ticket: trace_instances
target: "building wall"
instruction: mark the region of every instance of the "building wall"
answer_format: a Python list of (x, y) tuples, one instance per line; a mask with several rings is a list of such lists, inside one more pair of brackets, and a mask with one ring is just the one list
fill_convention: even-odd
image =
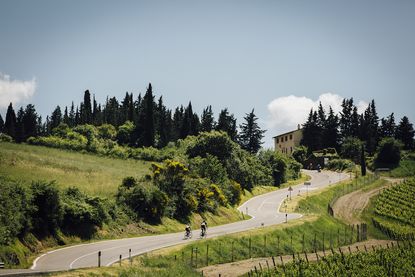
[(289, 155), (291, 155), (294, 150), (295, 147), (299, 146), (302, 138), (302, 131), (303, 130), (300, 129), (290, 132), (274, 137), (274, 142), (275, 150), (283, 153)]

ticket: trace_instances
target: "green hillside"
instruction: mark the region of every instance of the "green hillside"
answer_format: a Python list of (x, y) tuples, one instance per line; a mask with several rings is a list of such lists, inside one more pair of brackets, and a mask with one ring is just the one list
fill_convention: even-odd
[(55, 180), (59, 186), (66, 187), (74, 186), (91, 195), (108, 196), (114, 195), (123, 178), (127, 176), (141, 177), (149, 171), (150, 163), (142, 161), (115, 159), (84, 153), (80, 153), (39, 146), (9, 143), (0, 142), (0, 175), (9, 177), (26, 182), (30, 182), (34, 180)]

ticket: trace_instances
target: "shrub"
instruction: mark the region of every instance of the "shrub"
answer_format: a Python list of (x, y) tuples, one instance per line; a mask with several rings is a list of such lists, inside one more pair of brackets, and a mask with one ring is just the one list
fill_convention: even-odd
[(168, 196), (158, 188), (144, 181), (138, 181), (132, 177), (128, 177), (123, 180), (122, 185), (118, 189), (116, 197), (118, 203), (124, 205), (134, 212), (136, 218), (144, 219), (148, 221), (155, 222), (159, 221), (164, 214), (168, 204), (169, 200)]
[(350, 159), (351, 160), (357, 164), (360, 163), (361, 151), (361, 150), (363, 143), (362, 141), (355, 137), (347, 137), (342, 144), (341, 147), (340, 153), (342, 158)]
[(190, 143), (187, 147), (186, 152), (189, 157), (192, 158), (199, 156), (203, 158), (209, 154), (218, 158), (222, 162), (230, 158), (234, 147), (235, 147), (235, 143), (230, 139), (228, 135), (224, 132), (212, 131), (214, 132), (203, 132), (192, 141), (191, 142), (191, 138), (187, 139)]
[(131, 142), (131, 135), (135, 128), (135, 125), (130, 121), (126, 121), (123, 125), (119, 126), (117, 135), (117, 139), (118, 143), (123, 144), (130, 144)]
[[(287, 181), (288, 175), (288, 170), (289, 164), (288, 160), (289, 158), (285, 156), (281, 153), (276, 151), (268, 150), (264, 150), (259, 152), (259, 158), (262, 164), (268, 168), (268, 172), (272, 177), (274, 186), (279, 186), (283, 183)], [(292, 170), (296, 170), (295, 166)]]
[(98, 197), (90, 197), (83, 193), (78, 188), (72, 187), (65, 190), (62, 195), (62, 205), (63, 213), (62, 228), (67, 232), (79, 235), (82, 237), (90, 238), (95, 231), (95, 226), (101, 227), (109, 218), (109, 213), (104, 200)]
[(308, 150), (306, 146), (300, 145), (302, 146), (295, 147), (293, 153), (292, 152), (292, 157), (299, 163), (303, 165), (307, 158), (307, 156)]
[(228, 178), (227, 173), (225, 169), (217, 157), (207, 154), (205, 158), (197, 157), (190, 160), (190, 169), (197, 175), (203, 178), (209, 179), (212, 183), (224, 183)]
[(41, 181), (32, 183), (31, 187), (32, 197), (32, 204), (34, 209), (31, 214), (34, 234), (35, 233), (40, 236), (46, 236), (50, 234), (55, 235), (62, 217), (62, 210), (59, 192), (54, 182), (39, 182)]
[(382, 139), (378, 147), (376, 154), (375, 153), (374, 163), (377, 168), (382, 167), (395, 167), (400, 164), (399, 163), (401, 158), (400, 149), (402, 148), (402, 144), (398, 141), (392, 138), (386, 138)]
[(229, 190), (231, 194), (232, 195), (228, 198), (230, 202), (230, 204), (235, 205), (240, 203), (241, 199), (242, 192), (242, 188), (240, 184), (234, 181), (230, 181), (229, 188)]
[(117, 134), (117, 132), (114, 126), (110, 124), (104, 124), (98, 127), (97, 126), (98, 136), (103, 139), (114, 140)]
[(326, 165), (327, 169), (332, 170), (340, 170), (340, 171), (348, 169), (352, 167), (354, 167), (354, 163), (352, 161), (345, 159), (331, 159), (333, 160), (329, 160), (328, 164)]
[(13, 138), (10, 136), (4, 133), (0, 133), (0, 142), (13, 142)]
[(1, 189), (0, 198), (0, 245), (7, 245), (13, 242), (14, 238), (26, 231), (30, 226), (31, 220), (27, 217), (31, 209), (30, 200), (30, 193), (24, 186), (16, 182), (7, 180), (0, 176), (0, 185)]

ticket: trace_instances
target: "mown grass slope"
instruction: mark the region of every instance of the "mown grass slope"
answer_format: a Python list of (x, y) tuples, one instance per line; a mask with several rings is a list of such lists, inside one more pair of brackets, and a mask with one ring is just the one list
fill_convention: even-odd
[(127, 176), (139, 177), (145, 175), (149, 170), (150, 165), (149, 162), (108, 158), (95, 155), (62, 150), (39, 146), (9, 143), (0, 142), (0, 175), (6, 176), (16, 180), (20, 180), (24, 182), (31, 182), (37, 180), (45, 180), (50, 181), (55, 180), (62, 188), (74, 186), (91, 195), (110, 197), (114, 195), (123, 178)]

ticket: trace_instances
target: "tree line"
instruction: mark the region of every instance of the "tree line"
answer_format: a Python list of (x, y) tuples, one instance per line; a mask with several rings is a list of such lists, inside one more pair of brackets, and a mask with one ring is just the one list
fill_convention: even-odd
[(33, 104), (29, 104), (25, 108), (21, 107), (16, 114), (11, 103), (8, 107), (4, 122), (0, 114), (0, 131), (10, 136), (17, 142), (25, 142), (29, 137), (46, 136), (51, 134), (53, 129), (63, 123), (71, 127), (88, 124), (98, 126), (105, 124), (110, 124), (122, 131), (123, 135), (118, 143), (135, 147), (153, 147), (162, 148), (170, 142), (185, 138), (190, 135), (197, 135), (202, 132), (209, 132), (213, 130), (226, 132), (232, 140), (239, 143), (242, 148), (252, 153), (256, 153), (261, 148), (263, 135), (265, 131), (260, 128), (257, 122), (257, 118), (253, 110), (244, 117), (244, 121), (239, 127), (239, 133), (235, 116), (226, 108), (221, 110), (216, 121), (210, 104), (205, 108), (200, 116), (194, 111), (191, 102), (185, 107), (181, 105), (173, 110), (169, 109), (164, 105), (162, 95), (156, 100), (150, 83), (143, 97), (139, 94), (135, 101), (132, 93), (127, 93), (121, 102), (115, 97), (107, 98), (105, 104), (98, 104), (95, 98), (87, 89), (84, 93), (84, 98), (78, 107), (73, 103), (63, 109), (58, 105), (49, 116), (47, 116), (45, 122), (37, 113)]
[(403, 116), (398, 125), (395, 121), (394, 112), (384, 118), (379, 119), (376, 108), (375, 102), (373, 99), (364, 112), (360, 115), (352, 97), (349, 99), (344, 99), (341, 106), (343, 108), (339, 114), (335, 114), (331, 106), (327, 112), (320, 103), (316, 111), (311, 109), (306, 122), (303, 125), (303, 137), (301, 144), (307, 146), (309, 151), (313, 151), (328, 148), (335, 148), (337, 151), (344, 142), (353, 138), (359, 139), (365, 143), (365, 149), (370, 155), (374, 154), (380, 142), (384, 138), (394, 138), (401, 141), (405, 150), (409, 150), (414, 149), (414, 137), (415, 131), (407, 116)]

